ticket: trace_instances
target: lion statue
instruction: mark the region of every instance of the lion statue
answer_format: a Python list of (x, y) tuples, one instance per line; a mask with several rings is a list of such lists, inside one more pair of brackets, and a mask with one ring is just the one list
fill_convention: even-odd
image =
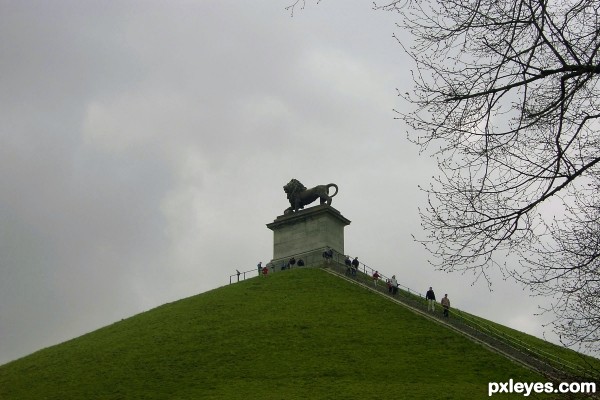
[[(318, 185), (308, 190), (301, 182), (293, 178), (288, 184), (283, 187), (291, 206), (283, 212), (286, 214), (296, 212), (300, 209), (318, 199), (320, 199), (320, 204), (324, 204), (331, 205), (332, 199), (338, 192), (338, 187), (336, 184)], [(329, 187), (334, 187), (335, 191), (330, 197), (329, 193)]]

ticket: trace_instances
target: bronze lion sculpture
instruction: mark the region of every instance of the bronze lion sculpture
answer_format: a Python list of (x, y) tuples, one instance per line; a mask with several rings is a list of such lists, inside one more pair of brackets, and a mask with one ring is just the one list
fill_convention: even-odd
[[(288, 184), (283, 187), (291, 206), (283, 212), (286, 214), (295, 212), (318, 199), (320, 199), (320, 204), (324, 204), (331, 205), (332, 199), (338, 192), (338, 187), (336, 184), (318, 185), (308, 190), (301, 182), (293, 178)], [(329, 187), (334, 187), (335, 191), (330, 197), (329, 193)]]

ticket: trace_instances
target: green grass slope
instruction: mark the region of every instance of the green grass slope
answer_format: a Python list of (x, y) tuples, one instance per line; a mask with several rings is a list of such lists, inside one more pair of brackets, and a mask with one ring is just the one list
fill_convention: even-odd
[[(524, 382), (545, 381), (542, 377), (472, 342), (449, 329), (423, 318), (384, 298), (317, 269), (299, 269), (275, 274), (265, 278), (255, 278), (165, 305), (7, 364), (0, 367), (0, 399), (360, 399), (404, 398), (409, 399), (488, 399), (488, 382), (505, 382), (511, 379)], [(497, 394), (499, 398), (523, 398), (522, 394)]]

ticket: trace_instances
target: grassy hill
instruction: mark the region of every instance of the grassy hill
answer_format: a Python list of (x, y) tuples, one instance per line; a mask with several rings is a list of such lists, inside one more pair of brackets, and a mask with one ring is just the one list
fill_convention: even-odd
[[(0, 399), (354, 399), (406, 398), (411, 399), (469, 399), (488, 398), (488, 382), (506, 382), (510, 379), (523, 382), (546, 381), (542, 377), (472, 342), (451, 330), (421, 317), (382, 297), (317, 269), (299, 269), (275, 274), (265, 278), (255, 278), (165, 305), (7, 364), (0, 367)], [(523, 398), (522, 394), (497, 394), (499, 398)]]

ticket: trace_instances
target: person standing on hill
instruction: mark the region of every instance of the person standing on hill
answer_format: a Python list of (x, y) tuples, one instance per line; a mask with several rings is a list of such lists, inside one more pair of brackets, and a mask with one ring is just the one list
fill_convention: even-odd
[(350, 256), (346, 255), (345, 258), (344, 262), (347, 267), (350, 267), (352, 262), (350, 258)]
[(262, 262), (259, 262), (257, 265), (258, 273), (259, 277), (262, 272)]
[(390, 281), (391, 282), (392, 294), (392, 295), (396, 295), (398, 290), (398, 283), (396, 278), (395, 275), (393, 275)]
[(443, 299), (442, 297), (441, 304), (444, 310), (443, 311), (444, 318), (449, 316), (450, 301), (447, 294), (446, 293)]
[(331, 248), (327, 247), (328, 248), (324, 251), (322, 255), (325, 260), (326, 264), (330, 264), (333, 257), (333, 251)]
[(357, 271), (359, 266), (359, 262), (357, 257), (355, 257), (352, 261), (352, 275), (355, 276), (356, 276), (356, 271)]
[(377, 286), (378, 286), (378, 281), (380, 277), (379, 273), (377, 272), (379, 271), (375, 271), (372, 276), (373, 277), (374, 285)]
[[(354, 277), (358, 276), (357, 275), (358, 266), (358, 262), (356, 263), (351, 263), (351, 275)], [(350, 262), (349, 258), (348, 261), (349, 262)]]
[(428, 302), (428, 306), (427, 310), (435, 311), (435, 300), (436, 300), (434, 291), (433, 291), (432, 287), (430, 287), (426, 294), (426, 299)]
[(352, 262), (349, 256), (347, 254), (346, 257), (344, 261), (346, 268), (346, 274), (351, 273), (352, 266)]

